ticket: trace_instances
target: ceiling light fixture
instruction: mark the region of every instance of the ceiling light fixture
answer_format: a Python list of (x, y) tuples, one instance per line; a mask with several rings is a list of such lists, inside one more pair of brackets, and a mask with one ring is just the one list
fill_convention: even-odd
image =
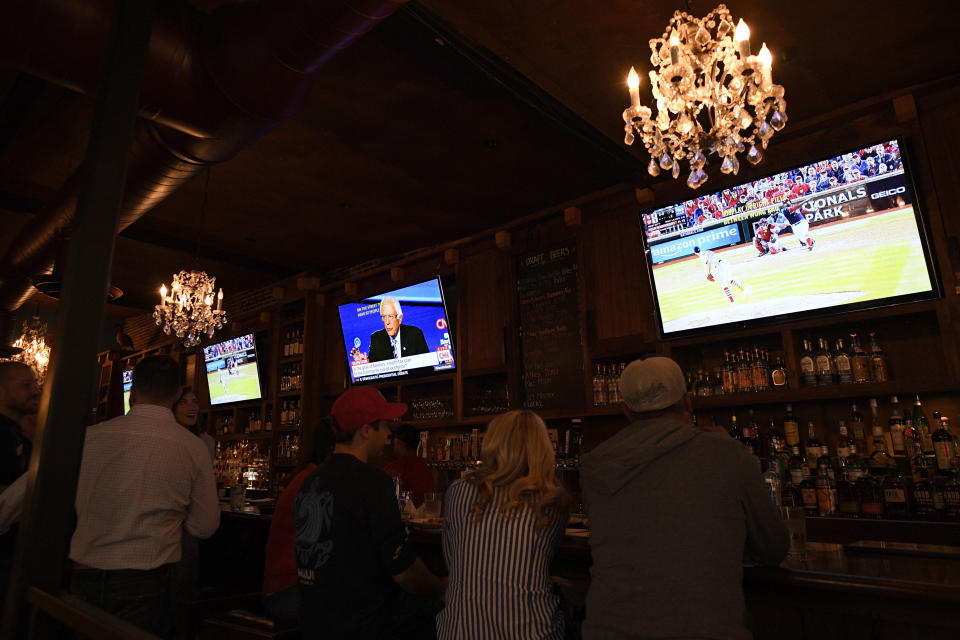
[(47, 326), (38, 316), (34, 316), (30, 321), (24, 321), (22, 332), (12, 346), (21, 349), (21, 352), (11, 357), (11, 359), (25, 363), (34, 371), (38, 383), (41, 387), (49, 364), (51, 348), (46, 342)]
[(638, 74), (632, 67), (627, 81), (632, 104), (623, 112), (626, 145), (631, 145), (638, 136), (652, 157), (647, 170), (652, 177), (669, 170), (675, 179), (680, 175), (680, 161), (687, 161), (690, 171), (686, 184), (694, 190), (707, 181), (707, 158), (712, 152), (722, 159), (720, 169), (723, 174), (739, 173), (738, 153), (746, 151), (750, 164), (758, 164), (772, 135), (784, 127), (787, 119), (783, 87), (771, 81), (772, 57), (764, 42), (757, 56), (751, 54), (749, 28), (741, 18), (735, 29), (729, 10), (722, 4), (701, 19), (680, 11), (675, 12), (662, 37), (649, 40), (653, 69), (649, 73), (657, 113), (640, 103)]

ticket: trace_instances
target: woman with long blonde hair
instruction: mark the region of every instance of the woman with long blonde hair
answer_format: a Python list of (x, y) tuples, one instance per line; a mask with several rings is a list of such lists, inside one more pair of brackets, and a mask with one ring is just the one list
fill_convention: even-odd
[(443, 551), (450, 574), (445, 608), (437, 617), (438, 640), (471, 639), (560, 640), (565, 636), (559, 597), (549, 578), (549, 566), (565, 530), (568, 498), (555, 473), (553, 449), (543, 420), (532, 411), (518, 410), (497, 416), (488, 425), (482, 447), (482, 466), (480, 470), (449, 485), (444, 506)]

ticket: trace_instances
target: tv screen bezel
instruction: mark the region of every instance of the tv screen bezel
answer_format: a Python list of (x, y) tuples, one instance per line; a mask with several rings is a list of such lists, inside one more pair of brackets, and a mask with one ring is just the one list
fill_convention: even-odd
[[(344, 347), (343, 360), (346, 371), (346, 378), (348, 386), (387, 386), (400, 384), (410, 380), (425, 381), (431, 378), (455, 374), (458, 368), (456, 341), (456, 334), (454, 328), (455, 321), (451, 320), (442, 275), (437, 275), (430, 278), (413, 282), (384, 291), (357, 298), (352, 298), (337, 304), (337, 318), (340, 331), (340, 345)], [(447, 324), (447, 331), (450, 335), (450, 345), (453, 362), (453, 367), (439, 371), (433, 371), (413, 370), (402, 376), (354, 382), (350, 367), (349, 355), (346, 349), (346, 337), (340, 312), (341, 307), (362, 302), (378, 296), (387, 295), (395, 291), (425, 283), (436, 280), (440, 291), (442, 307)]]
[[(711, 334), (725, 334), (784, 324), (789, 321), (836, 316), (857, 312), (903, 305), (921, 301), (941, 299), (943, 295), (936, 250), (933, 243), (925, 208), (919, 201), (913, 166), (904, 136), (898, 135), (885, 137), (831, 153), (825, 157), (819, 155), (799, 163), (793, 163), (781, 168), (740, 181), (722, 184), (718, 189), (706, 191), (691, 191), (691, 195), (685, 198), (647, 208), (640, 207), (637, 215), (643, 246), (643, 251), (654, 308), (655, 326), (659, 341), (670, 341), (696, 337)], [(779, 314), (751, 320), (730, 322), (669, 333), (664, 332), (660, 306), (654, 274), (651, 251), (643, 221), (644, 215), (685, 202), (700, 195), (712, 195), (725, 189), (764, 179), (771, 176), (807, 166), (813, 163), (880, 144), (895, 139), (899, 147), (904, 170), (904, 181), (912, 199), (915, 219), (931, 286), (929, 291), (789, 313)]]
[[(203, 369), (204, 379), (207, 385), (207, 400), (211, 408), (235, 405), (246, 403), (264, 402), (263, 377), (260, 365), (260, 351), (257, 344), (256, 332), (248, 331), (233, 336), (228, 338), (219, 339), (204, 346), (201, 346), (201, 355), (204, 356), (203, 363)], [(210, 392), (210, 387), (204, 349), (208, 347), (239, 338), (249, 335), (253, 337), (253, 346), (256, 356), (258, 389), (260, 394), (258, 398), (249, 398), (242, 400), (237, 400), (215, 403)]]

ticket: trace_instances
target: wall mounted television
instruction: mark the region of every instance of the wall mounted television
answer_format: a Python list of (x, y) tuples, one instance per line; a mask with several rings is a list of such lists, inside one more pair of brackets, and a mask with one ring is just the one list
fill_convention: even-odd
[(130, 410), (130, 400), (133, 377), (133, 370), (128, 369), (122, 372), (123, 403), (123, 411), (125, 416)]
[(247, 334), (210, 345), (203, 348), (208, 388), (211, 406), (260, 399), (262, 395), (257, 360), (256, 342), (253, 334)]
[(435, 278), (413, 285), (371, 296), (360, 301), (339, 305), (339, 312), (351, 382), (355, 384), (364, 384), (447, 373), (455, 369), (452, 334), (440, 278)]
[(655, 302), (660, 335), (665, 339), (712, 333), (820, 315), (833, 314), (940, 297), (935, 262), (901, 140), (889, 139), (832, 155), (766, 176), (639, 214), (645, 241), (645, 253)]

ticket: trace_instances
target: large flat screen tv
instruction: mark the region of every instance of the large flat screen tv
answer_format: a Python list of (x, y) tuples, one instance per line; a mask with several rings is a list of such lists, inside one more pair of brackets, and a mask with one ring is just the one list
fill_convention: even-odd
[(440, 280), (434, 279), (339, 306), (339, 315), (352, 384), (374, 383), (399, 378), (426, 376), (449, 372), (455, 369), (453, 343)]
[(133, 377), (133, 370), (124, 370), (122, 373), (123, 399), (123, 410), (125, 416), (130, 410), (130, 400)]
[(939, 291), (931, 250), (899, 139), (889, 139), (821, 159), (781, 172), (640, 214), (661, 337), (671, 338), (779, 322), (800, 317), (844, 312), (938, 297)]
[(207, 346), (203, 348), (210, 402), (211, 406), (260, 399), (261, 395), (261, 387), (257, 361), (256, 344), (253, 334), (248, 334)]

